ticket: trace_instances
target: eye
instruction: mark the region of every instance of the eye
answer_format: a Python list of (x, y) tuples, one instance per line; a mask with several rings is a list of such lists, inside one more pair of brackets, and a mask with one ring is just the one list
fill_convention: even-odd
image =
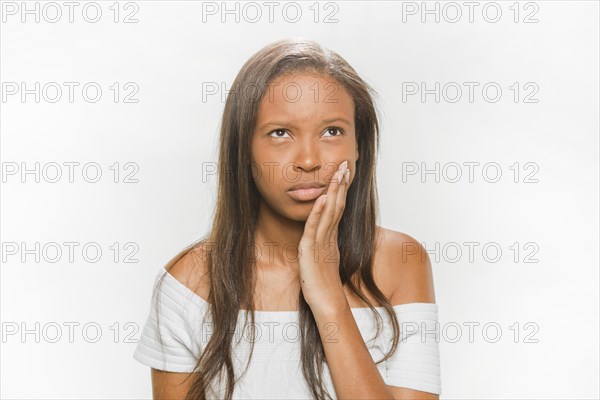
[[(268, 136), (275, 138), (279, 138), (284, 137), (278, 134), (280, 133), (284, 133), (288, 132), (284, 129), (276, 129), (270, 132), (269, 132)], [(272, 136), (273, 133), (276, 133), (276, 136)]]
[(330, 126), (326, 128), (326, 132), (337, 131), (341, 134), (339, 135), (332, 135), (333, 137), (343, 135), (344, 133), (343, 129), (339, 128), (341, 127), (334, 126)]

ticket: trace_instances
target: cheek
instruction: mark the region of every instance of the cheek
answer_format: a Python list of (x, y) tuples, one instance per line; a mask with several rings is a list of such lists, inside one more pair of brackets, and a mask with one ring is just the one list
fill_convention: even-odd
[(294, 163), (290, 161), (285, 161), (281, 154), (268, 155), (263, 154), (262, 157), (254, 160), (252, 166), (252, 178), (261, 192), (277, 192), (285, 191), (287, 187), (295, 183), (301, 178), (301, 174), (294, 170)]
[(286, 199), (285, 186), (271, 178), (270, 181), (268, 174), (259, 177), (255, 182), (258, 191), (264, 203), (278, 214), (286, 215)]
[(280, 172), (276, 168), (270, 167), (272, 168), (265, 167), (261, 168), (255, 167), (253, 173), (253, 177), (256, 187), (263, 198), (268, 199), (274, 199), (278, 197), (284, 186), (281, 181)]

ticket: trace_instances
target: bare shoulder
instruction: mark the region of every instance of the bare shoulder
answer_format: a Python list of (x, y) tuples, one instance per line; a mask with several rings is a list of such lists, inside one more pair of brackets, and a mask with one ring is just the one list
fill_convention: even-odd
[(198, 243), (183, 250), (174, 257), (170, 261), (165, 268), (168, 272), (172, 276), (204, 299), (208, 299), (210, 291), (210, 280), (208, 268), (208, 259), (209, 253), (204, 243)]
[(432, 269), (429, 257), (422, 244), (410, 235), (381, 227), (377, 227), (378, 239), (374, 263), (377, 267), (380, 282), (387, 282), (388, 288), (387, 292), (391, 293), (390, 300), (392, 305), (418, 302), (435, 303), (435, 296)]

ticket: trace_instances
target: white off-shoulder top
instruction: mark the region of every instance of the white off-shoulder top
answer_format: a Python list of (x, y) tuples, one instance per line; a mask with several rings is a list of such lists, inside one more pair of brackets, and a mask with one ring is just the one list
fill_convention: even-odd
[[(236, 377), (240, 375), (246, 366), (252, 341), (254, 342), (254, 351), (247, 371), (235, 387), (233, 399), (312, 399), (311, 393), (302, 374), (300, 356), (299, 316), (297, 311), (255, 311), (255, 326), (243, 330), (245, 312), (240, 311), (237, 331), (233, 333), (233, 359)], [(189, 373), (193, 371), (199, 356), (213, 332), (207, 302), (162, 268), (156, 278), (155, 285), (162, 274), (166, 274), (159, 291), (154, 293), (159, 296), (159, 304), (152, 299), (149, 313), (133, 356), (138, 362), (159, 370)], [(441, 395), (441, 381), (439, 347), (438, 306), (433, 303), (408, 303), (394, 306), (401, 334), (397, 348), (392, 357), (376, 366), (387, 385), (433, 393)], [(377, 322), (370, 308), (352, 308), (352, 312), (362, 336), (374, 362), (380, 361), (391, 348), (393, 331), (390, 320), (383, 307), (376, 307), (384, 321), (382, 333), (376, 339)], [(211, 398), (223, 398), (225, 392), (216, 379), (207, 396)], [(324, 377), (326, 386), (332, 397), (336, 395), (329, 370), (325, 362)], [(250, 317), (248, 313), (246, 322), (250, 327)]]

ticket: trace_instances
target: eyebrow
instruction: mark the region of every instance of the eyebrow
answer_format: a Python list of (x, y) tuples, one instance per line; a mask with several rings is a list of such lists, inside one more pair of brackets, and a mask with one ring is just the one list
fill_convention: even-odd
[[(262, 130), (268, 126), (288, 126), (295, 127), (292, 123), (273, 121), (272, 122), (268, 122), (262, 125), (258, 128), (258, 130)], [(340, 121), (348, 125), (349, 126), (351, 126), (351, 123), (346, 119), (342, 117), (335, 117), (333, 118), (327, 119), (323, 119), (322, 122), (327, 123), (331, 123)]]

